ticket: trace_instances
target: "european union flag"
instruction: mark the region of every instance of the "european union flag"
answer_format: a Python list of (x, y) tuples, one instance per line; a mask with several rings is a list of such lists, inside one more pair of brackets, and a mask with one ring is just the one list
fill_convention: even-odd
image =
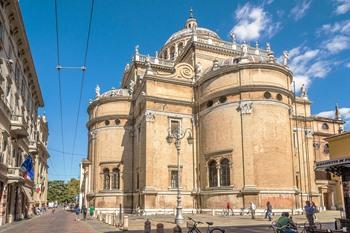
[(21, 170), (23, 171), (23, 177), (28, 179), (33, 180), (34, 178), (34, 171), (32, 161), (32, 156), (30, 155), (29, 154), (23, 162), (21, 166)]

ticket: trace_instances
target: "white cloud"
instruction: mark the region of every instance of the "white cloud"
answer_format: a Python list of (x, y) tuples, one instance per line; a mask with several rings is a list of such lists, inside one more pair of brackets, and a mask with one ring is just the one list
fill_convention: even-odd
[(336, 22), (333, 24), (326, 24), (322, 26), (321, 31), (322, 33), (323, 31), (326, 35), (329, 33), (334, 33), (349, 34), (350, 36), (350, 20), (343, 20), (345, 21)]
[(278, 31), (280, 27), (280, 23), (274, 23), (270, 15), (265, 11), (264, 11), (263, 7), (258, 6), (254, 6), (249, 3), (247, 3), (235, 11), (235, 15), (236, 25), (232, 28), (231, 33), (234, 33), (241, 40), (253, 40), (257, 39), (261, 37), (266, 37), (270, 38), (272, 36)]
[(336, 0), (335, 3), (336, 1), (336, 6), (335, 13), (338, 15), (347, 13), (350, 9), (350, 0)]
[(298, 92), (303, 83), (307, 88), (309, 86), (314, 78), (323, 78), (330, 72), (332, 67), (332, 63), (326, 59), (326, 55), (323, 50), (317, 49), (311, 49), (307, 47), (300, 47), (302, 46), (294, 48), (289, 51), (289, 56), (290, 60), (289, 67), (294, 73), (294, 80), (296, 85), (296, 89)]
[[(345, 125), (344, 126), (345, 130), (350, 130), (350, 108), (344, 107), (346, 108), (339, 108), (339, 111), (341, 119), (345, 121)], [(317, 116), (330, 118), (334, 118), (335, 116), (335, 110), (330, 110), (332, 111), (328, 111), (320, 112)]]
[(300, 1), (296, 6), (292, 8), (291, 13), (291, 14), (295, 21), (297, 21), (301, 19), (301, 18), (305, 16), (306, 12), (310, 7), (311, 3), (311, 0), (302, 0), (304, 1)]
[(350, 62), (345, 65), (347, 68), (350, 68)]
[(337, 35), (324, 42), (323, 44), (327, 50), (331, 53), (337, 53), (350, 48), (350, 37), (342, 35)]

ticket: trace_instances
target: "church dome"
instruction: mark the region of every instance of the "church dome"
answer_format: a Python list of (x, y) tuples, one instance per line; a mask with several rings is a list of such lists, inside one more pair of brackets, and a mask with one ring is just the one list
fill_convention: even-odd
[[(190, 11), (190, 15), (188, 19), (185, 24), (185, 28), (179, 31), (172, 34), (166, 42), (164, 46), (161, 50), (161, 58), (173, 60), (180, 53), (182, 49), (192, 37), (192, 36), (196, 35), (198, 39), (199, 38), (216, 40), (220, 40), (220, 37), (214, 32), (208, 29), (204, 28), (198, 27), (197, 20), (193, 17), (192, 8)], [(170, 51), (165, 51), (168, 50)]]

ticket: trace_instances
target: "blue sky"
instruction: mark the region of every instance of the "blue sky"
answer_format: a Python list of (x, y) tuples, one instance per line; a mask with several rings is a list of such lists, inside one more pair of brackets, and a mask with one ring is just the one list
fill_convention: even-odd
[[(19, 0), (45, 103), (45, 111), (49, 123), (50, 179), (68, 179), (79, 174), (79, 162), (87, 154), (87, 132), (86, 127), (88, 102), (94, 95), (94, 87), (99, 84), (103, 92), (113, 87), (118, 87), (126, 63), (130, 61), (135, 45), (140, 45), (140, 53), (154, 55), (171, 35), (182, 28), (188, 16), (188, 10), (192, 7), (199, 26), (214, 30), (223, 40), (230, 40), (230, 32), (235, 33), (239, 41), (246, 41), (253, 45), (257, 40), (262, 47), (269, 41), (276, 57), (280, 57), (284, 50), (289, 51), (290, 59), (289, 63), (299, 87), (304, 82), (308, 87), (309, 98), (313, 101), (312, 112), (324, 116), (332, 116), (335, 103), (339, 104), (343, 119), (350, 121), (350, 0), (319, 0), (279, 1), (275, 0), (245, 1), (220, 0), (210, 1), (188, 1), (180, 0), (176, 1), (154, 0), (150, 1), (136, 0), (95, 0), (92, 28), (87, 63), (87, 68), (78, 127), (75, 155), (72, 156), (74, 132), (77, 113), (81, 76), (80, 70), (62, 70), (62, 77), (64, 146), (67, 153), (63, 158), (62, 152), (58, 89), (57, 62), (54, 0)], [(62, 66), (82, 66), (86, 41), (91, 2), (90, 0), (58, 0), (59, 37)]]

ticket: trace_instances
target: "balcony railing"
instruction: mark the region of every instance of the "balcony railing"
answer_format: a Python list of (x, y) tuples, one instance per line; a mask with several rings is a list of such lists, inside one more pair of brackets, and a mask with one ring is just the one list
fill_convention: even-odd
[(15, 115), (15, 114), (11, 116), (11, 131), (17, 135), (17, 136), (24, 137), (28, 136), (27, 128), (28, 128), (27, 124), (23, 116), (21, 115)]
[(149, 61), (152, 64), (156, 64), (165, 66), (172, 67), (174, 66), (174, 62), (169, 60), (165, 60), (160, 58), (148, 56), (140, 54), (136, 54), (133, 59), (136, 61), (145, 62)]
[(20, 168), (21, 167), (9, 167), (7, 170), (7, 175), (9, 183), (20, 182), (24, 181), (23, 174), (23, 173)]

